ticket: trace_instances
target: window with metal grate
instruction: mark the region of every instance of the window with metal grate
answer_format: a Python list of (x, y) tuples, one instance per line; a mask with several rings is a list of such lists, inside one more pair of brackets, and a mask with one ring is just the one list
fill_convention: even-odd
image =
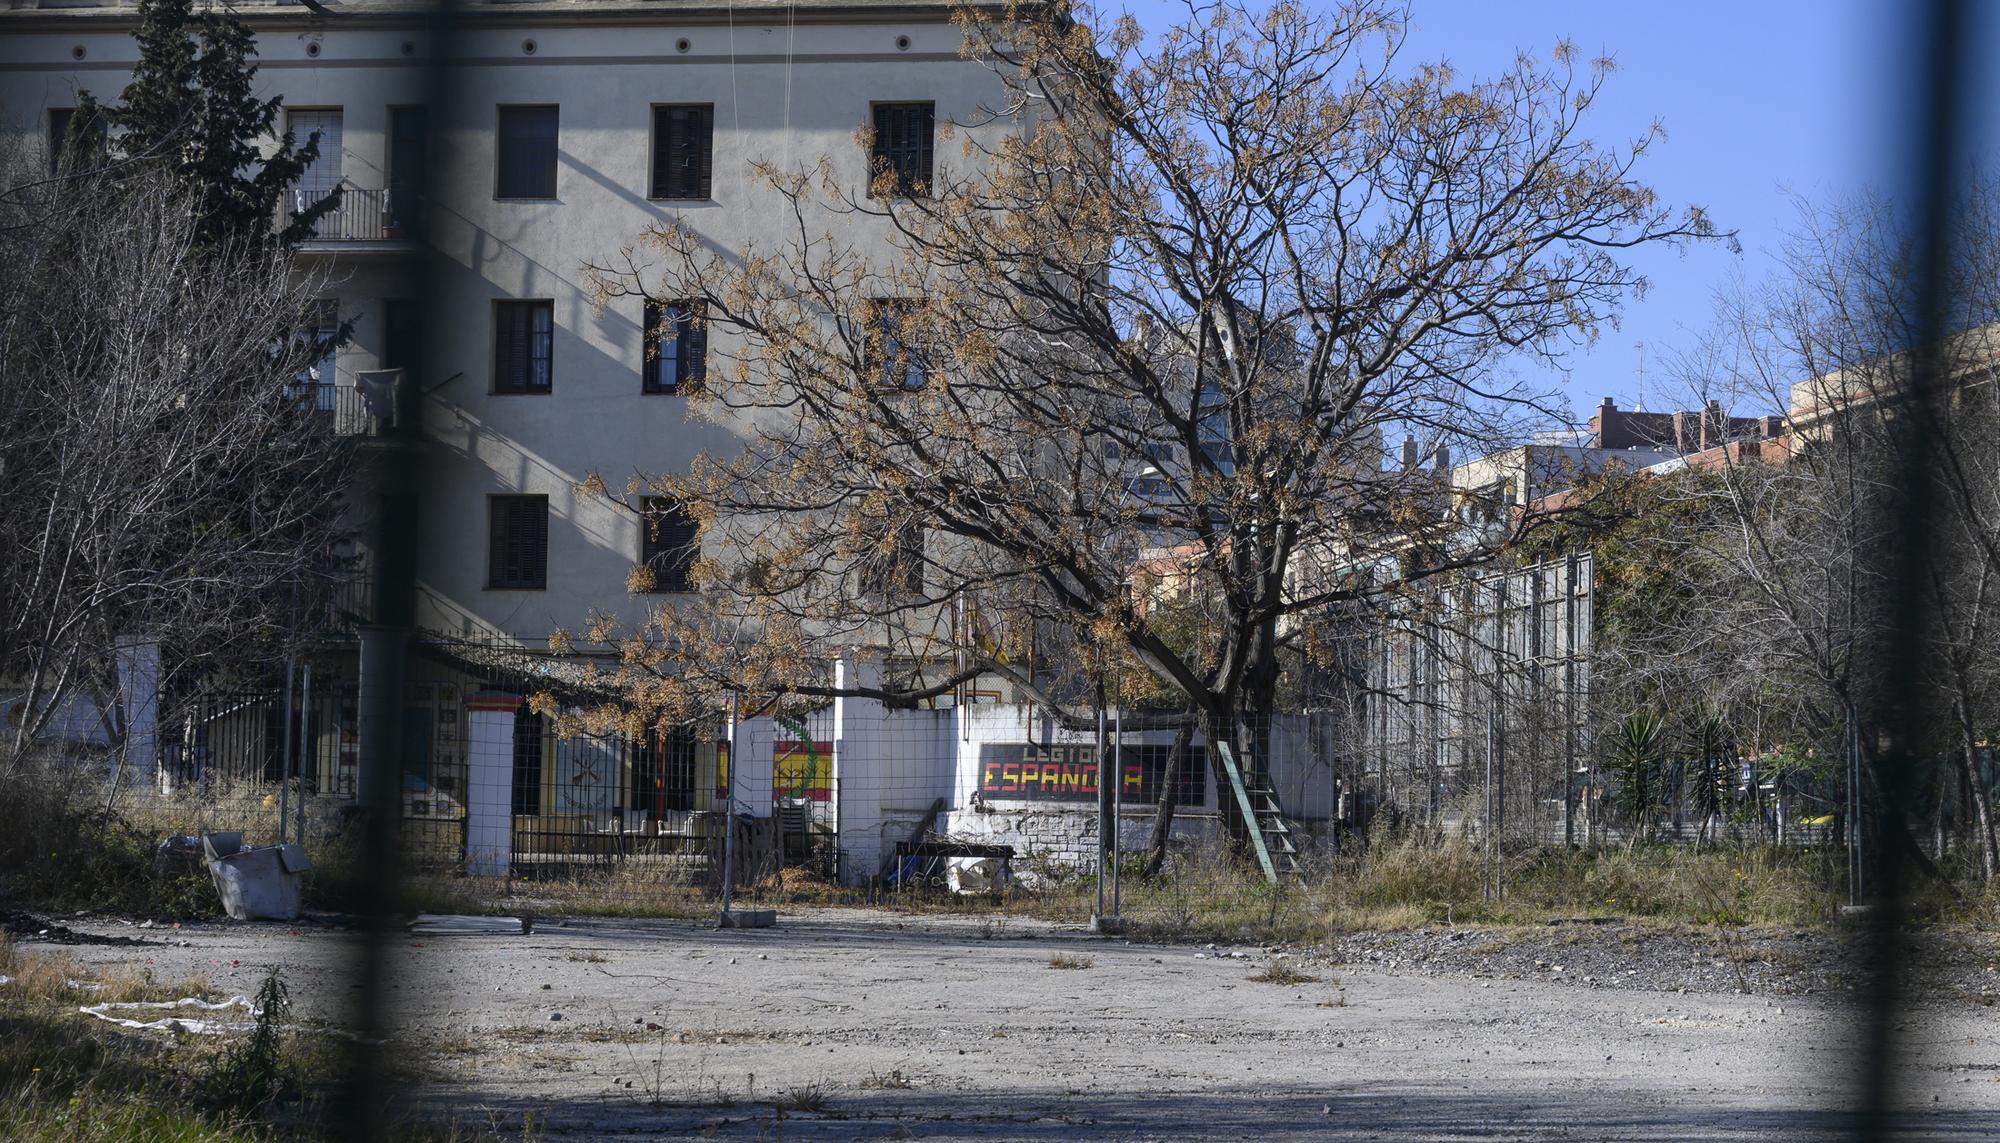
[(498, 108), (496, 140), (496, 197), (503, 199), (553, 199), (557, 192), (557, 162), (560, 108), (556, 105), (502, 106)]
[(649, 497), (643, 501), (642, 562), (653, 572), (653, 585), (650, 590), (655, 593), (678, 593), (692, 591), (691, 574), (692, 566), (699, 555), (698, 526), (693, 516), (682, 506), (667, 498)]
[(886, 170), (894, 173), (895, 194), (906, 197), (924, 195), (929, 192), (933, 176), (935, 121), (934, 104), (930, 102), (873, 104), (873, 137), (871, 155), (871, 194), (873, 180)]
[(502, 300), (495, 303), (494, 393), (548, 394), (552, 388), (553, 302), (545, 300)]
[(713, 154), (713, 105), (658, 105), (653, 108), (652, 164), (650, 197), (654, 199), (705, 200), (711, 198)]
[(488, 588), (504, 590), (542, 590), (547, 588), (548, 498), (543, 495), (497, 495), (489, 498), (489, 565)]
[(705, 306), (697, 302), (647, 302), (644, 308), (645, 348), (646, 359), (642, 364), (642, 391), (651, 394), (675, 394), (699, 388), (705, 376), (707, 329)]

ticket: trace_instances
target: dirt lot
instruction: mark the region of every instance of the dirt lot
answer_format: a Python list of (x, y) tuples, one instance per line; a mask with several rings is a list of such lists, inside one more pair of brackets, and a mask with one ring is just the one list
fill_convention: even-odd
[[(400, 1056), (421, 1077), (413, 1097), (466, 1123), (517, 1122), (525, 1109), (546, 1118), (549, 1138), (1142, 1139), (1821, 1139), (1836, 1131), (1848, 1087), (1852, 1013), (1838, 966), (1796, 934), (1746, 938), (1456, 930), (1358, 937), (1332, 950), (1129, 945), (1038, 922), (832, 910), (785, 915), (776, 929), (736, 931), (674, 921), (539, 921), (530, 935), (504, 919), (440, 919), (402, 937), (396, 1002), (407, 1040), (428, 1050)], [(347, 932), (317, 925), (204, 925), (145, 932), (117, 922), (65, 920), (78, 934), (143, 938), (145, 945), (81, 945), (69, 950), (94, 963), (144, 961), (163, 977), (200, 973), (219, 987), (249, 993), (270, 966), (282, 966), (302, 1013), (339, 1024), (349, 997)], [(1925, 1138), (2000, 1138), (2000, 1013), (1977, 987), (1996, 982), (1990, 939), (1961, 950), (1963, 982), (1909, 1011), (1905, 1090)]]

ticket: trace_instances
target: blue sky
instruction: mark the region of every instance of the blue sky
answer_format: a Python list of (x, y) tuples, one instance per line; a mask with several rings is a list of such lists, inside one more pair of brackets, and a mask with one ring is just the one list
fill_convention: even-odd
[[(1592, 348), (1571, 355), (1561, 383), (1580, 419), (1605, 395), (1628, 407), (1640, 396), (1638, 343), (1645, 343), (1648, 408), (1670, 408), (1676, 395), (1663, 379), (1662, 361), (1694, 340), (1709, 322), (1715, 293), (1738, 271), (1753, 280), (1769, 272), (1768, 252), (1798, 219), (1794, 195), (1814, 200), (1840, 199), (1871, 189), (1894, 195), (1899, 190), (1910, 31), (1902, 0), (1681, 0), (1671, 4), (1614, 0), (1414, 0), (1406, 60), (1447, 58), (1467, 78), (1488, 76), (1507, 66), (1520, 48), (1544, 56), (1559, 38), (1568, 36), (1585, 55), (1610, 54), (1620, 66), (1592, 112), (1591, 134), (1605, 142), (1630, 140), (1657, 117), (1668, 135), (1640, 172), (1670, 203), (1701, 203), (1721, 227), (1740, 231), (1741, 255), (1716, 244), (1683, 252), (1649, 251), (1633, 259), (1652, 285), (1645, 299), (1627, 305), (1620, 329), (1607, 329)], [(2000, 4), (1974, 0), (1976, 59), (2000, 59)], [(1185, 9), (1177, 2), (1101, 0), (1109, 10), (1128, 9), (1151, 27)], [(1972, 146), (1983, 155), (2000, 154), (2000, 116), (1987, 112), (1972, 127)], [(2000, 77), (1974, 66), (1974, 108), (2000, 105)], [(1538, 379), (1544, 371), (1525, 362), (1519, 372)]]

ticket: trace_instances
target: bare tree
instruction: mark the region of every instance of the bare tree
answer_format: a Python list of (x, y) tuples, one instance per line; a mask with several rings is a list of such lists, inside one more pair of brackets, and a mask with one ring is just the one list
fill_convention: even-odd
[[(1148, 39), (1129, 17), (1099, 23), (1081, 6), (962, 13), (967, 53), (992, 67), (995, 96), (982, 116), (940, 127), (935, 165), (862, 129), (873, 178), (862, 186), (837, 155), (796, 168), (763, 161), (755, 169), (788, 210), (786, 238), (721, 257), (693, 225), (669, 221), (591, 269), (602, 297), (687, 305), (705, 317), (714, 359), (697, 407), (748, 439), (741, 454), (706, 457), (688, 473), (630, 473), (624, 493), (679, 500), (705, 527), (699, 601), (654, 608), (643, 622), (600, 616), (585, 635), (616, 644), (633, 724), (681, 712), (727, 689), (762, 695), (836, 693), (828, 664), (839, 646), (870, 643), (942, 669), (890, 679), (872, 693), (906, 703), (992, 673), (1059, 707), (1082, 696), (1040, 669), (1052, 641), (1085, 679), (1134, 660), (1180, 696), (1223, 742), (1275, 702), (1283, 649), (1312, 650), (1322, 631), (1302, 618), (1487, 558), (1521, 522), (1476, 532), (1442, 513), (1431, 473), (1385, 462), (1386, 441), (1480, 448), (1548, 416), (1542, 396), (1495, 369), (1511, 353), (1550, 357), (1593, 336), (1640, 283), (1619, 252), (1713, 233), (1700, 211), (1671, 212), (1632, 174), (1656, 133), (1616, 150), (1589, 141), (1582, 125), (1611, 68), (1564, 45), (1481, 83), (1402, 59), (1402, 13), (1362, 1), (1331, 10), (1190, 3), (1180, 23)], [(1199, 637), (1177, 640), (1132, 585), (1141, 561), (1172, 563), (1173, 592), (1200, 611)]]
[(315, 286), (272, 244), (203, 235), (196, 189), (168, 177), (127, 169), (110, 178), (79, 170), (52, 181), (14, 182), (0, 221), (0, 383), (0, 531), (10, 538), (0, 573), (0, 677), (16, 690), (6, 756), (8, 773), (73, 696), (114, 694), (113, 646), (120, 634), (158, 639), (175, 671), (191, 675), (227, 668), (253, 676), (282, 652), (299, 588), (310, 588), (338, 519), (346, 456), (301, 380), (326, 349), (315, 337)]
[[(1833, 756), (1846, 748), (1848, 726), (1867, 764), (1860, 773), (1865, 791), (1879, 783), (1888, 678), (1884, 650), (1895, 623), (1885, 578), (1899, 490), (1912, 479), (1895, 439), (1912, 385), (1915, 321), (1909, 307), (1907, 244), (1886, 203), (1806, 212), (1805, 225), (1782, 252), (1780, 273), (1770, 284), (1726, 295), (1717, 332), (1681, 366), (1687, 382), (1706, 393), (1747, 394), (1789, 413), (1788, 445), (1775, 465), (1724, 454), (1714, 479), (1681, 482), (1682, 495), (1706, 502), (1707, 533), (1685, 532), (1662, 543), (1690, 556), (1664, 565), (1699, 574), (1699, 613), (1633, 648), (1682, 671), (1698, 663), (1767, 728)], [(1956, 784), (1966, 802), (1983, 872), (1992, 877), (1996, 860), (1991, 792), (1981, 771), (1980, 742), (2000, 715), (2000, 690), (1988, 655), (2000, 596), (2000, 478), (1989, 458), (2000, 417), (1993, 362), (2000, 343), (1999, 204), (1989, 184), (1973, 188), (1960, 215), (1952, 277), (1955, 334), (1938, 350), (1952, 391), (1930, 445), (1937, 462), (1938, 535), (1928, 561), (1925, 691), (1935, 704), (1936, 738), (1923, 747), (1955, 762), (1956, 783), (1928, 778), (1919, 784), (1937, 811)], [(1918, 857), (1909, 822), (1870, 821), (1887, 841)]]

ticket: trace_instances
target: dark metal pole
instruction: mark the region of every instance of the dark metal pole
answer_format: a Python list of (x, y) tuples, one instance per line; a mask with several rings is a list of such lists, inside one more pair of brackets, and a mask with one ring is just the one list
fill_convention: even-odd
[(1105, 859), (1107, 836), (1110, 820), (1110, 810), (1107, 796), (1114, 787), (1106, 771), (1106, 716), (1103, 678), (1101, 674), (1097, 681), (1096, 696), (1096, 756), (1098, 783), (1097, 813), (1098, 825), (1096, 876), (1096, 905), (1093, 917), (1093, 926), (1103, 917), (1106, 897), (1106, 878)]
[(293, 839), (303, 847), (305, 840), (306, 805), (306, 777), (312, 742), (311, 736), (312, 668), (309, 662), (302, 666), (302, 685), (298, 724), (298, 745), (295, 768), (297, 775), (296, 827)]
[(1494, 743), (1493, 712), (1489, 703), (1486, 716), (1485, 769), (1485, 818), (1483, 826), (1486, 854), (1486, 868), (1483, 880), (1483, 899), (1490, 903), (1494, 896), (1494, 796)]
[[(1873, 976), (1867, 995), (1861, 1052), (1859, 1139), (1884, 1139), (1902, 1134), (1897, 1108), (1899, 1027), (1908, 1017), (1901, 1004), (1908, 853), (1916, 844), (1907, 829), (1908, 784), (1919, 769), (1933, 704), (1926, 685), (1929, 581), (1942, 554), (1936, 542), (1938, 444), (1946, 415), (1941, 393), (1945, 385), (1944, 340), (1951, 330), (1952, 241), (1961, 179), (1963, 98), (1972, 38), (1964, 0), (1935, 0), (1913, 11), (1921, 29), (1908, 73), (1913, 84), (1907, 137), (1917, 148), (1898, 167), (1911, 173), (1912, 232), (1907, 303), (1915, 322), (1908, 341), (1910, 373), (1907, 399), (1887, 415), (1901, 478), (1888, 484), (1883, 508), (1882, 599), (1887, 600), (1877, 701), (1884, 748), (1873, 752), (1872, 817), (1880, 826), (1873, 842), (1865, 841), (1856, 789), (1856, 837), (1873, 863), (1866, 871), (1873, 907), (1869, 913)], [(1868, 766), (1858, 718), (1855, 739), (1858, 772)]]
[(281, 739), (280, 762), (278, 833), (277, 841), (281, 844), (287, 840), (287, 826), (289, 819), (289, 789), (295, 743), (293, 739), (296, 666), (294, 656), (288, 653), (285, 664), (285, 680), (283, 702), (283, 734)]

